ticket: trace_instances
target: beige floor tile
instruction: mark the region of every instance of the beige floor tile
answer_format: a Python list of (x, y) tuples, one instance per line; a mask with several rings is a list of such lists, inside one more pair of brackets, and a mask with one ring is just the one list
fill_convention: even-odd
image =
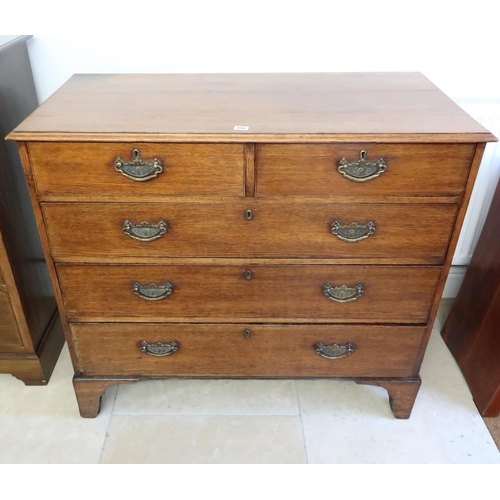
[(294, 380), (205, 380), (171, 379), (167, 380), (141, 381), (135, 384), (119, 386), (113, 414), (154, 414), (219, 415), (298, 415), (298, 405)]
[(80, 417), (72, 384), (73, 372), (67, 347), (65, 347), (57, 364), (49, 384), (41, 387), (27, 387), (21, 382), (8, 375), (0, 375), (0, 463), (98, 463), (103, 445), (116, 392), (115, 388), (109, 389), (104, 396), (100, 415), (95, 419), (84, 419)]
[(295, 416), (129, 416), (113, 415), (102, 455), (102, 463), (265, 463), (305, 463), (305, 454), (300, 417)]
[(484, 423), (472, 401), (470, 393), (454, 361), (436, 329), (433, 333), (421, 372), (423, 382), (410, 420), (398, 420), (393, 418), (389, 408), (387, 393), (379, 387), (359, 386), (349, 382), (321, 381), (298, 381), (298, 389), (308, 460), (312, 463), (500, 463), (500, 455)]

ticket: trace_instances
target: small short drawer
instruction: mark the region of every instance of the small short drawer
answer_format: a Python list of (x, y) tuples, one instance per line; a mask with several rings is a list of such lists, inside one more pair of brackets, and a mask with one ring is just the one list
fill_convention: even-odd
[(71, 321), (84, 321), (223, 322), (285, 322), (362, 323), (367, 322), (426, 323), (441, 269), (437, 267), (303, 265), (249, 265), (245, 266), (201, 265), (59, 265), (57, 269), (68, 316)]
[(273, 325), (183, 324), (176, 325), (124, 324), (71, 324), (71, 331), (80, 370), (85, 376), (202, 377), (406, 377), (414, 375), (414, 364), (425, 329), (421, 327), (381, 326), (365, 325)]
[[(299, 258), (356, 259), (360, 262), (385, 263), (399, 263), (442, 264), (457, 211), (457, 204), (409, 204), (259, 203), (250, 200), (224, 203), (107, 203), (46, 203), (42, 205), (53, 256), (57, 262), (115, 262), (132, 257), (142, 262), (169, 257)], [(251, 220), (244, 217), (251, 210)]]
[(463, 192), (476, 145), (466, 144), (347, 144), (265, 144), (257, 146), (257, 183), (256, 192), (258, 196), (285, 195), (351, 196), (380, 195), (407, 196), (460, 196)]
[[(133, 199), (158, 196), (210, 195), (243, 196), (243, 144), (159, 144), (143, 143), (139, 144), (117, 143), (34, 143), (28, 144), (37, 190), (41, 199), (48, 195), (65, 197), (78, 196), (108, 197), (113, 196), (129, 197)], [(134, 161), (139, 162), (134, 167)]]

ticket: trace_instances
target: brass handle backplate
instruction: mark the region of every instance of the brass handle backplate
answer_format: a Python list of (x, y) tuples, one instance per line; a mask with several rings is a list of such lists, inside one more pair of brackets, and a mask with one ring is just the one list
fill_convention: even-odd
[(157, 285), (153, 283), (146, 285), (141, 285), (137, 282), (135, 282), (132, 287), (132, 292), (138, 296), (142, 299), (149, 301), (157, 301), (165, 299), (173, 293), (173, 287), (171, 283), (167, 283), (164, 285)]
[(368, 162), (366, 159), (367, 152), (363, 149), (360, 153), (360, 157), (359, 161), (350, 163), (343, 157), (339, 162), (338, 171), (346, 178), (354, 182), (365, 182), (373, 179), (377, 177), (382, 173), (385, 172), (387, 167), (383, 158), (381, 158), (375, 162)]
[(145, 341), (142, 341), (139, 348), (140, 352), (153, 356), (159, 357), (168, 356), (173, 354), (178, 351), (178, 343), (174, 341), (169, 343), (163, 343), (159, 342), (155, 343), (149, 343)]
[(125, 220), (123, 224), (123, 233), (136, 240), (143, 242), (149, 242), (158, 239), (166, 233), (167, 233), (167, 224), (165, 221), (161, 221), (156, 224), (151, 224), (147, 222), (143, 222), (136, 225), (132, 224), (129, 220)]
[(130, 162), (126, 162), (119, 156), (115, 161), (115, 169), (131, 180), (140, 182), (147, 181), (154, 178), (163, 171), (160, 160), (155, 157), (151, 163), (146, 162), (141, 159), (139, 150), (134, 148), (133, 153), (134, 159)]
[(362, 284), (359, 284), (354, 287), (348, 287), (347, 285), (343, 285), (334, 287), (328, 283), (323, 286), (322, 293), (329, 299), (335, 302), (341, 303), (350, 302), (356, 300), (362, 296), (364, 292)]
[(324, 358), (331, 360), (336, 360), (340, 359), (345, 358), (353, 354), (356, 347), (354, 343), (348, 343), (344, 345), (334, 344), (325, 346), (324, 344), (318, 342), (314, 347), (316, 353)]
[(355, 222), (346, 225), (342, 225), (339, 221), (334, 221), (331, 227), (331, 233), (337, 236), (341, 240), (347, 242), (357, 242), (364, 239), (368, 238), (370, 235), (374, 234), (376, 229), (375, 224), (371, 221), (364, 225), (359, 224)]

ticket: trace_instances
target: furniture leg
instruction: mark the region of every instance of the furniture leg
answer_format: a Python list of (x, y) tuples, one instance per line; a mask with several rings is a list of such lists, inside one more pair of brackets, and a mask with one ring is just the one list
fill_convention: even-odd
[(407, 419), (410, 417), (414, 403), (421, 384), (420, 376), (416, 378), (395, 380), (387, 379), (359, 379), (355, 380), (356, 383), (366, 385), (374, 385), (382, 387), (387, 390), (389, 397), (389, 401), (395, 418), (400, 419)]
[(80, 413), (81, 416), (85, 418), (94, 418), (99, 414), (102, 397), (107, 388), (117, 384), (132, 383), (137, 381), (139, 379), (94, 379), (73, 377), (73, 384), (76, 395)]

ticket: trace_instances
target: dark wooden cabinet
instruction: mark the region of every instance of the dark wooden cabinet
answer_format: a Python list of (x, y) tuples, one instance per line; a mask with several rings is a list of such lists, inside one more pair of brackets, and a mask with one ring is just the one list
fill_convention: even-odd
[(442, 336), (460, 367), (472, 393), (473, 398), (481, 414), (486, 417), (496, 417), (500, 412), (500, 184), (499, 182), (481, 234), (463, 282), (442, 331)]
[(17, 149), (13, 143), (4, 140), (5, 135), (38, 107), (26, 42), (30, 36), (0, 36), (0, 271), (0, 373), (10, 373), (29, 385), (47, 384), (64, 342), (64, 337), (58, 316), (52, 287), (37, 229), (24, 174)]

